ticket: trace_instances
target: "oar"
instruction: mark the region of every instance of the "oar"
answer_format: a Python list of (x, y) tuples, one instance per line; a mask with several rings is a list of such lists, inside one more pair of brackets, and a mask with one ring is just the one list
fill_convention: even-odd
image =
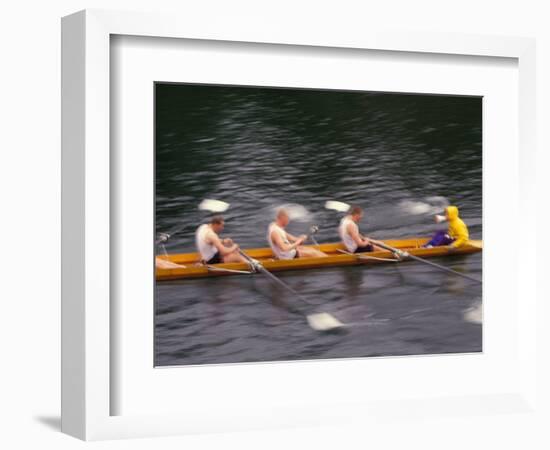
[(351, 256), (354, 256), (361, 260), (371, 260), (389, 262), (400, 262), (400, 260), (398, 259), (383, 258), (371, 256), (367, 255), (365, 252), (361, 253), (352, 253), (348, 251), (341, 249), (337, 249), (338, 252)]
[[(345, 325), (329, 313), (324, 312), (322, 313), (318, 313), (306, 315), (307, 322), (314, 330), (321, 331), (327, 331), (345, 326)], [(275, 276), (270, 272), (257, 260), (252, 258), (239, 249), (239, 253), (243, 256), (256, 271), (266, 276), (271, 281), (276, 284), (277, 284), (293, 294), (297, 298), (310, 307), (312, 305), (300, 294), (287, 284)]]
[(416, 261), (424, 263), (443, 271), (469, 279), (478, 283), (482, 283), (482, 281), (475, 277), (465, 274), (456, 271), (446, 267), (427, 260), (411, 254), (405, 251), (400, 250), (390, 246), (380, 241), (373, 241), (375, 245), (386, 249), (398, 255), (402, 258), (410, 258)]

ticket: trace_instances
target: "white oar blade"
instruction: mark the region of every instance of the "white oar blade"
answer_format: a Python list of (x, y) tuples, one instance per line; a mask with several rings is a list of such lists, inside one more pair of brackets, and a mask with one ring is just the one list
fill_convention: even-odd
[(311, 328), (318, 331), (328, 331), (334, 329), (339, 328), (345, 325), (333, 316), (327, 313), (315, 313), (307, 316), (307, 321)]
[(346, 203), (338, 201), (334, 201), (330, 200), (325, 203), (325, 208), (327, 209), (334, 210), (340, 212), (345, 212), (349, 211), (350, 207), (350, 205)]
[(199, 205), (199, 210), (203, 210), (218, 213), (225, 212), (229, 208), (230, 204), (222, 201), (210, 199), (204, 199)]
[(306, 208), (302, 205), (294, 203), (289, 203), (279, 206), (281, 207), (276, 208), (275, 212), (283, 208), (287, 213), (291, 221), (294, 221), (306, 223), (312, 221), (312, 213)]

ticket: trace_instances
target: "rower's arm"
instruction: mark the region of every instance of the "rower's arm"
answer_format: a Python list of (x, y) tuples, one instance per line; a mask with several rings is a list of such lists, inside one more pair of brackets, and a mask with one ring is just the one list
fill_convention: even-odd
[(369, 244), (369, 240), (367, 239), (363, 239), (361, 235), (359, 234), (358, 227), (351, 223), (350, 222), (347, 226), (347, 230), (349, 234), (357, 245), (361, 247)]
[(238, 246), (234, 244), (235, 245), (229, 246), (230, 247), (224, 245), (220, 239), (215, 233), (211, 232), (210, 232), (207, 237), (207, 238), (213, 246), (214, 245), (220, 254), (220, 255), (225, 256), (233, 252), (238, 249)]
[(296, 242), (299, 238), (285, 231), (287, 239), (292, 242)]
[[(284, 242), (280, 234), (272, 230), (271, 235), (271, 239), (275, 244), (278, 247), (283, 251), (289, 251), (296, 248), (299, 244), (299, 240), (294, 241), (293, 244), (288, 244)], [(290, 239), (290, 236), (287, 232), (287, 239), (291, 240)]]

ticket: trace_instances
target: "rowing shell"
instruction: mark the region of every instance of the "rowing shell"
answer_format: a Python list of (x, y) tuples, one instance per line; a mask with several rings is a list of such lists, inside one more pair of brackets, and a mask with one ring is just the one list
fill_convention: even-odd
[[(328, 255), (327, 257), (300, 258), (289, 260), (276, 260), (270, 248), (260, 248), (246, 250), (246, 254), (260, 262), (268, 270), (272, 272), (329, 267), (387, 263), (396, 259), (390, 251), (378, 251), (360, 254), (345, 254), (343, 244), (336, 244), (323, 244), (312, 247), (320, 250)], [(233, 275), (250, 272), (250, 265), (243, 263), (229, 263), (206, 266), (200, 263), (200, 256), (196, 253), (185, 253), (158, 256), (167, 262), (163, 268), (156, 267), (156, 277), (157, 281), (193, 278), (198, 278)], [(482, 240), (471, 240), (465, 245), (450, 252), (448, 247), (421, 248), (429, 240), (426, 238), (409, 238), (396, 240), (387, 240), (381, 241), (392, 247), (422, 258), (475, 253), (482, 250)]]

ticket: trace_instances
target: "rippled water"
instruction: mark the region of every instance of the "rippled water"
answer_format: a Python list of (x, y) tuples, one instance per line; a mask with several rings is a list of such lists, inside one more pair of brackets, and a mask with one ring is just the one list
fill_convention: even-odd
[[(158, 232), (179, 229), (165, 247), (168, 252), (194, 252), (194, 229), (209, 217), (196, 208), (204, 197), (230, 202), (224, 234), (232, 237), (244, 248), (266, 246), (265, 232), (276, 208), (286, 203), (301, 217), (289, 225), (290, 232), (301, 233), (314, 223), (320, 227), (318, 242), (337, 242), (338, 215), (323, 208), (324, 202), (331, 199), (360, 204), (367, 211), (361, 230), (378, 239), (430, 234), (442, 227), (433, 223), (431, 216), (450, 203), (458, 206), (473, 238), (482, 238), (482, 167), (481, 98), (323, 91), (176, 85), (156, 85), (156, 223)], [(295, 308), (305, 311), (297, 301), (258, 275), (156, 283), (156, 364), (168, 365), (481, 351), (482, 328), (479, 320), (471, 320), (473, 309), (480, 310), (481, 286), (414, 262), (388, 266), (339, 268), (282, 273), (277, 275), (317, 305), (319, 311), (328, 311), (350, 326), (344, 333), (323, 334), (310, 329)], [(433, 261), (481, 277), (482, 254), (439, 259)]]

